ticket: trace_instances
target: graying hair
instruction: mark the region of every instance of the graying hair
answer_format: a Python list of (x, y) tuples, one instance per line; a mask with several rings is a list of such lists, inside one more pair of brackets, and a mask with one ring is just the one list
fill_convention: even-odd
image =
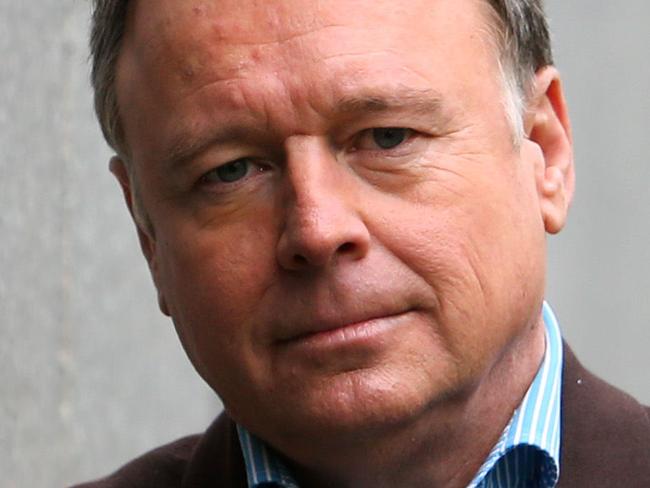
[(495, 38), (499, 52), (499, 66), (504, 84), (504, 109), (513, 130), (513, 137), (515, 144), (522, 140), (524, 133), (523, 120), (526, 104), (530, 96), (535, 74), (539, 69), (553, 64), (553, 58), (550, 31), (545, 13), (543, 0), (489, 0), (490, 5), (496, 14), (495, 25)]
[[(499, 51), (499, 63), (505, 87), (504, 100), (506, 114), (513, 128), (514, 140), (520, 140), (523, 134), (523, 113), (534, 75), (537, 70), (553, 63), (549, 31), (543, 7), (543, 0), (486, 0), (496, 15), (496, 40)], [(96, 113), (107, 143), (122, 157), (126, 158), (128, 154), (116, 94), (116, 66), (126, 25), (129, 0), (93, 0), (93, 12), (90, 44), (92, 65), (91, 78)]]

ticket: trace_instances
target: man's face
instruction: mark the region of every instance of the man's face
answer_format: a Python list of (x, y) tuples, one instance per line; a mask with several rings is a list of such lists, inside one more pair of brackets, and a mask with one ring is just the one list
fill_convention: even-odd
[(487, 8), (480, 0), (368, 1), (137, 0), (119, 64), (119, 103), (142, 202), (153, 227), (141, 235), (159, 293), (197, 370), (220, 395), (231, 416), (257, 433), (283, 447), (295, 436), (359, 431), (398, 422), (470, 394), (512, 342), (536, 323), (543, 292), (544, 226), (536, 182), (541, 157), (528, 140), (516, 149), (503, 106), (503, 90), (489, 33)]

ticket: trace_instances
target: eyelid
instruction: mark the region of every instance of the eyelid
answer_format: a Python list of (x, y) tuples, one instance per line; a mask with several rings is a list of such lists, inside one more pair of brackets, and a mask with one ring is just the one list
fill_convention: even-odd
[[(365, 129), (357, 133), (352, 139), (351, 152), (362, 151), (379, 152), (387, 154), (398, 151), (410, 143), (414, 137), (421, 133), (416, 130), (408, 127), (392, 126), (379, 126)], [(360, 142), (363, 138), (372, 137), (373, 131), (380, 129), (388, 130), (386, 129), (402, 130), (406, 131), (404, 141), (392, 148), (383, 149), (373, 142), (371, 147), (364, 148), (360, 147)]]
[(240, 179), (243, 180), (247, 178), (251, 171), (251, 163), (248, 158), (238, 158), (214, 166), (200, 174), (196, 182), (197, 186), (209, 185), (216, 186), (228, 185), (232, 186), (241, 180), (236, 180), (232, 182), (220, 181), (219, 182), (218, 171), (226, 166), (241, 162), (245, 162), (247, 165), (247, 170), (245, 175)]
[[(246, 173), (242, 179), (246, 177), (250, 171), (250, 162), (245, 158), (240, 158), (235, 160), (224, 163), (214, 167), (209, 170), (201, 175), (199, 181), (208, 184), (231, 184), (235, 182), (218, 181), (218, 174), (217, 176), (219, 170), (233, 164), (244, 162), (247, 164), (247, 169)], [(209, 178), (214, 175), (216, 177), (214, 181), (210, 181)]]

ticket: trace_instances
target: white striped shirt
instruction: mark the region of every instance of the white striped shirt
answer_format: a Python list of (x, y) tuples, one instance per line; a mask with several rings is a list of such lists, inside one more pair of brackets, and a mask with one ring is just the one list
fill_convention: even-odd
[[(549, 305), (545, 301), (543, 309), (546, 339), (546, 347), (543, 361), (521, 404), (516, 410), (497, 443), (467, 488), (554, 488), (559, 477), (561, 379), (563, 350), (559, 325)], [(246, 467), (249, 488), (261, 488), (265, 486), (276, 486), (286, 488), (299, 488), (286, 466), (275, 452), (261, 440), (239, 425), (238, 432)]]

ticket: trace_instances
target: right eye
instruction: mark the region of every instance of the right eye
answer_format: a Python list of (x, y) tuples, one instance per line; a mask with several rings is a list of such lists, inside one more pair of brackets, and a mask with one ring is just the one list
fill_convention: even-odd
[(211, 170), (202, 177), (202, 181), (206, 183), (234, 183), (246, 177), (250, 173), (251, 167), (251, 161), (245, 157), (220, 166)]

